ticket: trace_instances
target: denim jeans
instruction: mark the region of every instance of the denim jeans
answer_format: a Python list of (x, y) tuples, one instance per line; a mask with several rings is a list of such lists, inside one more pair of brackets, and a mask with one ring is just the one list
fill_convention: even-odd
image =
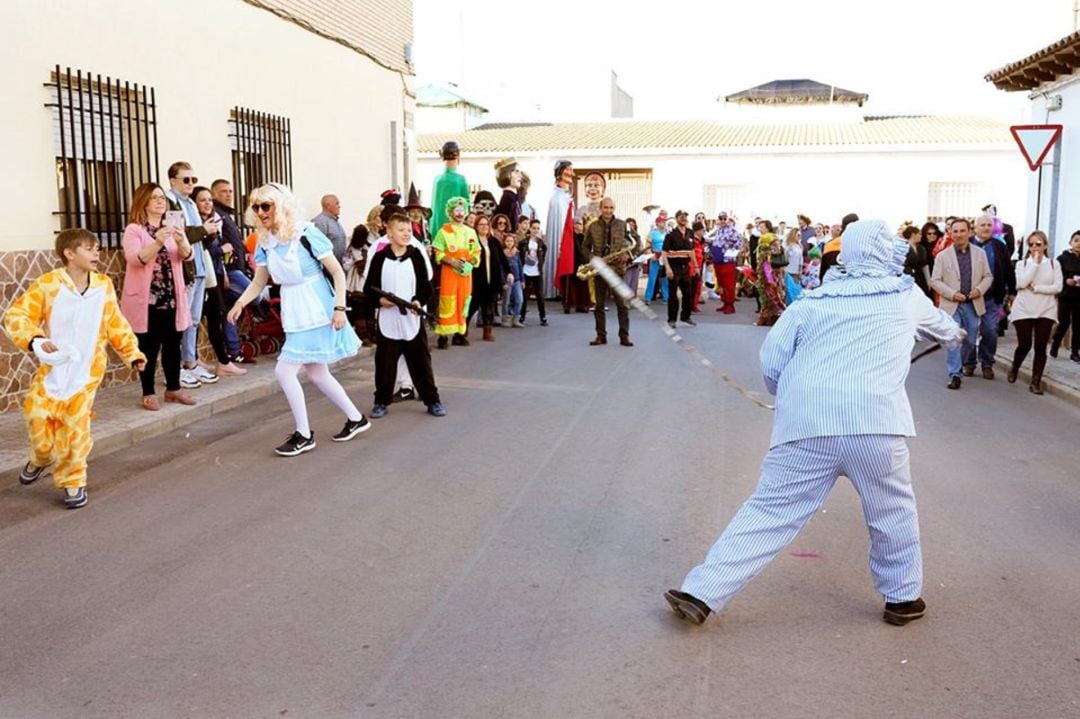
[[(979, 319), (979, 325), (978, 330), (979, 338), (977, 355), (978, 363), (984, 367), (992, 367), (994, 363), (998, 337), (997, 331), (999, 319), (1000, 304), (987, 295), (984, 299), (986, 311)], [(971, 344), (964, 357), (966, 366), (972, 367), (976, 366), (976, 337), (970, 336)]]
[(521, 314), (523, 306), (523, 292), (521, 280), (516, 280), (509, 289), (504, 292), (502, 303), (502, 316), (508, 316), (517, 317)]
[(192, 323), (183, 333), (181, 348), (182, 361), (186, 364), (194, 365), (197, 359), (196, 345), (197, 339), (197, 331), (202, 318), (205, 295), (205, 277), (198, 277), (186, 288)]
[[(231, 309), (237, 300), (250, 284), (250, 280), (241, 270), (230, 270), (228, 273), (229, 289), (225, 291), (226, 309)], [(225, 321), (224, 329), (226, 349), (230, 357), (237, 357), (240, 353), (239, 339), (236, 325)]]
[(970, 353), (974, 358), (975, 344), (981, 322), (971, 301), (967, 301), (960, 304), (953, 314), (953, 318), (967, 334), (961, 346), (947, 349), (947, 370), (950, 377), (957, 377), (961, 376), (963, 360)]

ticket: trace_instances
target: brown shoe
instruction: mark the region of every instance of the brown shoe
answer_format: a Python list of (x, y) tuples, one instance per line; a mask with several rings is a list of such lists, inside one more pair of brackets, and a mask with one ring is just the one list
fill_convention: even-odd
[(190, 395), (182, 390), (176, 391), (165, 391), (164, 396), (164, 401), (166, 402), (177, 403), (190, 406), (196, 404), (196, 400)]
[(141, 405), (144, 409), (151, 411), (156, 411), (160, 410), (160, 405), (156, 396), (153, 395), (142, 396)]
[(995, 374), (992, 366), (982, 366), (982, 375), (984, 379), (991, 380), (995, 379)]
[(1010, 369), (1007, 375), (1007, 379), (1008, 383), (1016, 383), (1018, 376), (1018, 369), (1014, 367)]
[(691, 624), (701, 625), (712, 612), (710, 607), (699, 599), (689, 594), (678, 590), (672, 589), (665, 592), (664, 597), (675, 614), (681, 619)]
[(1041, 382), (1036, 381), (1029, 384), (1029, 390), (1032, 394), (1039, 395), (1043, 395), (1044, 392), (1041, 386)]
[(964, 366), (962, 369), (963, 376), (968, 377), (972, 377), (974, 374), (975, 366)]
[(483, 328), (482, 340), (490, 342), (495, 340), (493, 333), (493, 328), (489, 325), (485, 325)]
[(593, 340), (589, 342), (590, 346), (606, 345), (607, 342), (606, 339), (598, 336)]
[(627, 337), (620, 337), (620, 345), (627, 347), (633, 347), (634, 343)]

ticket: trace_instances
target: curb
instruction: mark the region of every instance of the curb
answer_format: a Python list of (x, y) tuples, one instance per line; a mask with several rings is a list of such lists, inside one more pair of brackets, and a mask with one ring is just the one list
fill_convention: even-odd
[[(1047, 368), (1042, 379), (1042, 386), (1045, 394), (1056, 397), (1075, 407), (1080, 408), (1080, 388), (1074, 387), (1061, 381), (1053, 376), (1051, 363), (1055, 361), (1048, 357)], [(1029, 384), (1032, 378), (1030, 354), (1018, 371), (1018, 386), (1022, 381)], [(999, 353), (996, 356), (997, 361), (1003, 364), (1006, 372), (1011, 365), (1013, 360), (1012, 356)]]

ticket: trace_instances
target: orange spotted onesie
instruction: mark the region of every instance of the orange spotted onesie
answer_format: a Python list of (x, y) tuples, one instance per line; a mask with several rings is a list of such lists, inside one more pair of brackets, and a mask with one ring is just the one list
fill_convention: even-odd
[(53, 356), (43, 360), (33, 379), (23, 406), (30, 442), (29, 462), (40, 468), (54, 463), (54, 484), (59, 488), (85, 487), (87, 459), (93, 444), (90, 432), (91, 407), (107, 365), (105, 345), (109, 343), (127, 364), (145, 359), (128, 322), (120, 311), (112, 282), (105, 274), (91, 273), (87, 291), (80, 293), (64, 268), (41, 275), (4, 313), (2, 325), (14, 343), (25, 351), (34, 351), (30, 345), (35, 338), (50, 339), (60, 350)]

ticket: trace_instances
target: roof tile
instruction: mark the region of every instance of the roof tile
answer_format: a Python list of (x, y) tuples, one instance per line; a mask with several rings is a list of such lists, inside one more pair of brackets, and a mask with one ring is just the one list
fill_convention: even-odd
[(856, 123), (736, 125), (704, 120), (684, 121), (618, 121), (591, 123), (566, 123), (547, 125), (473, 130), (457, 133), (421, 134), (418, 139), (420, 152), (436, 153), (446, 140), (456, 140), (464, 152), (524, 152), (560, 150), (659, 149), (844, 146), (964, 144), (993, 144), (1010, 142), (1007, 124), (988, 118), (953, 116), (910, 116), (902, 117), (865, 118)]

